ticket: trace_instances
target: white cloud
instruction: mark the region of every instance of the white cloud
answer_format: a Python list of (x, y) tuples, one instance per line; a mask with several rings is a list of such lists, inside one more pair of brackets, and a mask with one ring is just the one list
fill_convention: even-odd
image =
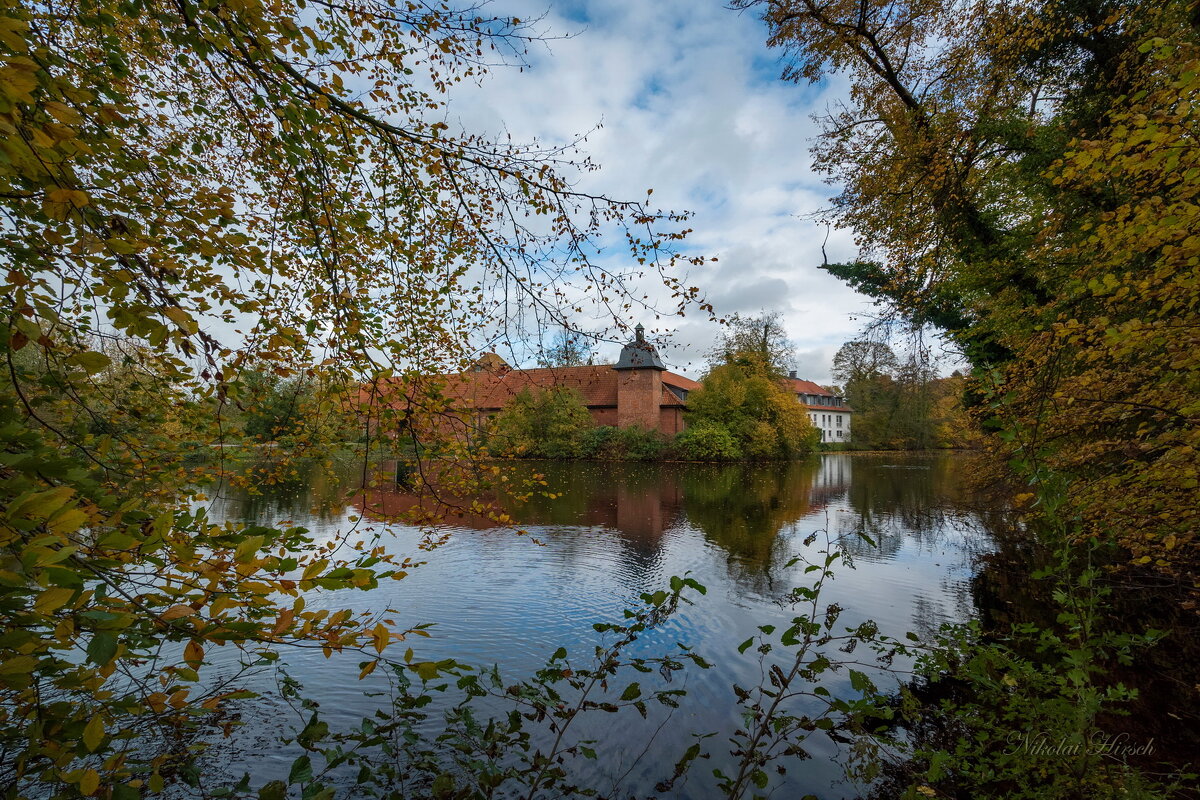
[[(586, 189), (624, 198), (642, 197), (652, 187), (656, 205), (694, 211), (687, 251), (718, 257), (718, 262), (693, 271), (690, 282), (703, 288), (720, 315), (780, 310), (802, 356), (800, 374), (827, 383), (831, 355), (862, 326), (855, 316), (869, 310), (871, 303), (819, 269), (826, 230), (802, 217), (821, 207), (834, 191), (812, 172), (809, 148), (817, 126), (810, 117), (846, 91), (838, 80), (813, 87), (782, 83), (765, 43), (767, 29), (754, 16), (732, 12), (719, 3), (697, 0), (583, 0), (551, 4), (541, 26), (553, 33), (576, 35), (531, 48), (529, 69), (496, 71), (479, 87), (466, 87), (452, 96), (451, 117), (470, 130), (509, 131), (514, 139), (561, 143), (592, 130), (584, 149), (603, 168), (585, 177)], [(695, 374), (718, 330), (698, 315), (678, 323), (658, 322), (676, 331), (665, 355), (678, 367)], [(545, 5), (521, 0), (498, 0), (488, 11), (535, 17)], [(825, 247), (833, 261), (854, 255), (853, 243), (847, 233), (834, 231)], [(623, 253), (615, 250), (602, 257), (621, 260)]]

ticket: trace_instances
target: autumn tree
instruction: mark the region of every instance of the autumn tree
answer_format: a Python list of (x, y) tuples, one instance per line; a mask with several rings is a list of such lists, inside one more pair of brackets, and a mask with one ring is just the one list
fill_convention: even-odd
[(833, 376), (844, 383), (845, 396), (854, 413), (851, 440), (856, 447), (867, 449), (927, 449), (938, 444), (933, 409), (937, 380), (936, 372), (916, 354), (910, 353), (903, 363), (887, 343), (857, 340), (844, 344), (835, 355), (833, 362)]
[(844, 344), (835, 355), (832, 364), (832, 375), (834, 379), (848, 388), (851, 383), (876, 378), (883, 375), (892, 375), (897, 371), (899, 364), (897, 356), (890, 346), (883, 342), (864, 340), (855, 340)]
[[(667, 282), (681, 312), (697, 295), (676, 277), (670, 247), (682, 236), (677, 215), (584, 192), (572, 145), (521, 144), (454, 129), (447, 121), (445, 94), (459, 81), (477, 80), (493, 65), (518, 61), (533, 32), (522, 20), (436, 4), (363, 1), (215, 3), (99, 0), (82, 4), (15, 2), (0, 8), (0, 198), (4, 213), (0, 408), (0, 783), (16, 794), (138, 796), (184, 780), (191, 796), (208, 792), (207, 776), (190, 767), (199, 726), (230, 724), (237, 664), (268, 663), (288, 647), (359, 652), (365, 676), (408, 625), (305, 604), (304, 592), (373, 586), (404, 575), (406, 563), (356, 531), (316, 543), (303, 529), (250, 527), (211, 519), (190, 500), (197, 488), (230, 476), (220, 450), (239, 413), (261, 402), (262, 376), (322, 386), (321, 413), (351, 415), (371, 441), (423, 438), (413, 457), (447, 456), (414, 473), (424, 482), (468, 487), (477, 473), (449, 456), (466, 454), (452, 433), (457, 412), (431, 376), (467, 366), (479, 337), (566, 321), (559, 301), (610, 308), (641, 303), (626, 273), (593, 262), (598, 233), (627, 237), (631, 263)], [(185, 458), (178, 435), (145, 435), (155, 409), (197, 409), (189, 449), (215, 455), (200, 467)], [(226, 644), (222, 681), (205, 680), (216, 646)], [(394, 668), (434, 674), (437, 667), (395, 660)], [(102, 342), (120, 342), (130, 362)]]
[(527, 388), (518, 393), (491, 423), (488, 438), (490, 449), (496, 454), (510, 456), (552, 458), (571, 458), (581, 456), (584, 435), (594, 424), (579, 392), (575, 389), (562, 387), (551, 387), (535, 391)]
[(883, 0), (738, 0), (737, 7), (760, 9), (771, 30), (770, 43), (788, 52), (787, 79), (807, 82), (838, 71), (851, 79), (850, 101), (825, 118), (816, 162), (842, 189), (829, 214), (832, 222), (855, 230), (861, 259), (825, 268), (888, 305), (913, 324), (940, 326), (974, 366), (967, 391), (983, 423), (1025, 478), (1062, 496), (1078, 525), (1071, 536), (1115, 542), (1137, 563), (1152, 566), (1191, 593), (1200, 574), (1195, 492), (1200, 453), (1197, 245), (1200, 152), (1194, 135), (1200, 90), (1197, 22), (1194, 3), (1057, 0), (1027, 4), (894, 3)]
[(795, 360), (794, 346), (787, 335), (781, 312), (770, 312), (751, 317), (733, 315), (729, 321), (729, 328), (723, 332), (718, 342), (709, 352), (709, 362), (712, 366), (742, 362), (765, 365), (774, 376), (779, 377), (785, 376)]
[(811, 452), (819, 439), (819, 433), (810, 421), (806, 410), (766, 363), (751, 360), (715, 366), (706, 373), (702, 387), (690, 393), (687, 414), (688, 427), (680, 436), (678, 444), (686, 456), (703, 460), (764, 460), (793, 458)]

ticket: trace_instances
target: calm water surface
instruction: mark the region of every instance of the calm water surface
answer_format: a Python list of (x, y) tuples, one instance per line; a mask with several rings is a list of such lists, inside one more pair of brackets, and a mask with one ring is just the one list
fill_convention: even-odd
[[(419, 530), (378, 521), (374, 508), (392, 512), (407, 502), (401, 492), (386, 486), (347, 506), (341, 502), (347, 478), (315, 470), (305, 480), (256, 496), (224, 491), (210, 502), (213, 518), (302, 525), (320, 542), (353, 526), (380, 534), (391, 551), (425, 561), (405, 578), (369, 592), (313, 592), (308, 607), (392, 610), (398, 627), (432, 622), (432, 638), (410, 640), (419, 661), (451, 658), (478, 665), (496, 664), (511, 682), (534, 673), (559, 646), (585, 661), (602, 638), (591, 625), (619, 619), (642, 593), (667, 588), (670, 576), (690, 574), (709, 590), (635, 645), (635, 653), (649, 656), (684, 643), (715, 665), (711, 670), (688, 670), (671, 686), (688, 690), (681, 708), (643, 720), (634, 712), (586, 716), (576, 735), (606, 740), (600, 761), (576, 764), (580, 777), (614, 796), (649, 796), (698, 733), (715, 732), (706, 749), (712, 754), (671, 797), (710, 797), (710, 771), (728, 761), (726, 736), (740, 723), (730, 686), (757, 686), (761, 668), (752, 651), (740, 656), (735, 648), (762, 624), (789, 625), (794, 613), (781, 601), (794, 586), (807, 584), (799, 566), (785, 567), (795, 555), (813, 555), (829, 538), (852, 556), (852, 568), (841, 568), (821, 599), (844, 607), (840, 622), (849, 627), (871, 618), (890, 636), (934, 632), (942, 623), (964, 621), (975, 613), (970, 587), (978, 556), (990, 549), (989, 538), (973, 514), (960, 510), (961, 461), (952, 456), (874, 456), (831, 454), (805, 462), (762, 466), (586, 463), (521, 465), (545, 474), (551, 490), (565, 493), (558, 499), (539, 498), (511, 509), (529, 536), (469, 518), (445, 529), (449, 540), (433, 551), (422, 550)], [(318, 652), (283, 652), (285, 670), (302, 682), (331, 725), (354, 725), (386, 704), (357, 679), (358, 655), (326, 659)], [(234, 773), (249, 770), (257, 783), (283, 776), (299, 752), (273, 743), (273, 735), (293, 724), (294, 716), (274, 696), (274, 675), (266, 673), (246, 679), (265, 695), (239, 744), (222, 752), (222, 766)], [(833, 741), (814, 738), (807, 743), (813, 759), (784, 762), (788, 773), (774, 797), (856, 797), (864, 788), (842, 779), (841, 756)], [(849, 693), (848, 679), (841, 673), (826, 685)], [(875, 674), (881, 685), (892, 685), (905, 675)]]

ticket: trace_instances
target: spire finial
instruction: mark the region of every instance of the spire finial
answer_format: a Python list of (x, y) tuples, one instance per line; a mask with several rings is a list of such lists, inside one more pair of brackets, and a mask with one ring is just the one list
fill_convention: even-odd
[(636, 341), (641, 342), (645, 342), (644, 335), (644, 326), (639, 322), (635, 327), (635, 335)]

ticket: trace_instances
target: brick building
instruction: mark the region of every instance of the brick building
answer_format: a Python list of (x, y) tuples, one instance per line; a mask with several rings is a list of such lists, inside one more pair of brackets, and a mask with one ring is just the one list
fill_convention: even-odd
[(636, 338), (624, 346), (616, 364), (528, 369), (514, 369), (495, 354), (485, 354), (476, 365), (466, 372), (448, 377), (444, 391), (461, 411), (474, 412), (479, 423), (503, 409), (523, 389), (537, 390), (563, 386), (578, 391), (597, 426), (631, 427), (639, 426), (673, 435), (683, 430), (687, 395), (701, 384), (667, 370), (652, 344), (645, 339), (643, 326), (635, 327)]
[[(441, 393), (469, 427), (478, 430), (485, 428), (488, 420), (510, 404), (517, 395), (527, 389), (535, 392), (559, 386), (577, 391), (596, 426), (641, 427), (672, 436), (684, 430), (688, 395), (702, 384), (667, 370), (653, 345), (646, 338), (641, 324), (635, 327), (635, 338), (624, 346), (616, 364), (514, 369), (495, 353), (485, 353), (468, 371), (436, 378)], [(797, 379), (793, 371), (786, 381), (821, 434), (821, 442), (849, 442), (851, 412), (844, 399), (808, 380)], [(362, 402), (369, 402), (365, 393)]]

